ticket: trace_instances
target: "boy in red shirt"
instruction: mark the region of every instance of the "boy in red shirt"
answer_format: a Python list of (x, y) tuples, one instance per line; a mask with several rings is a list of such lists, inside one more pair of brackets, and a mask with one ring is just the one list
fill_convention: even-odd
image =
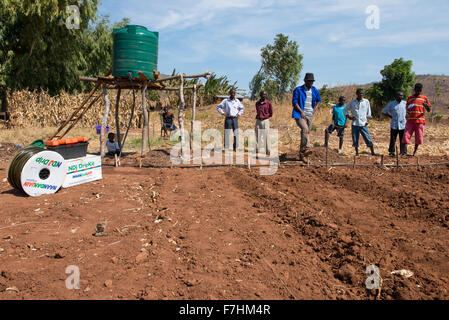
[(423, 144), (424, 131), (425, 127), (425, 113), (424, 109), (429, 113), (431, 109), (431, 104), (427, 97), (421, 94), (423, 87), (422, 83), (417, 83), (414, 88), (415, 94), (410, 96), (407, 101), (406, 107), (407, 109), (406, 124), (402, 144), (411, 144), (411, 137), (414, 132), (415, 136), (415, 148), (413, 154), (414, 157), (418, 149), (419, 145)]

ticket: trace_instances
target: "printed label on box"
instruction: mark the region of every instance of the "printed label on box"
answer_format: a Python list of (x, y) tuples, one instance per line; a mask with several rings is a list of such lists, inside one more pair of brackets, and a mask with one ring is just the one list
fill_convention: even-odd
[(101, 158), (100, 156), (91, 155), (87, 155), (86, 157), (71, 159), (66, 161), (66, 171), (67, 175), (63, 184), (63, 188), (66, 188), (102, 179)]

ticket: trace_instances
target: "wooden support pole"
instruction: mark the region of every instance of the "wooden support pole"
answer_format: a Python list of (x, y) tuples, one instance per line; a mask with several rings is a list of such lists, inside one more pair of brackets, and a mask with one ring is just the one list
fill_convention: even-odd
[(151, 82), (151, 83), (155, 83), (167, 81), (177, 79), (188, 79), (201, 78), (201, 77), (205, 78), (210, 75), (211, 75), (211, 72), (206, 72), (202, 74), (192, 75), (186, 75), (180, 74), (178, 75), (165, 78), (159, 79), (152, 81)]
[(355, 154), (353, 161), (353, 168), (355, 168), (356, 164), (356, 157), (357, 157)]
[(103, 86), (103, 94), (105, 102), (105, 109), (103, 117), (101, 126), (100, 143), (100, 152), (102, 161), (105, 155), (106, 143), (106, 129), (108, 118), (110, 106), (109, 98), (107, 92), (106, 86)]
[(116, 102), (115, 109), (115, 113), (116, 131), (117, 139), (120, 150), (122, 150), (122, 143), (120, 133), (120, 129), (119, 110), (119, 103), (121, 94), (121, 90), (120, 87), (117, 91)]
[(325, 163), (327, 169), (328, 166), (328, 146), (326, 143), (325, 154)]
[(192, 111), (191, 124), (190, 141), (190, 145), (193, 152), (193, 144), (194, 128), (194, 124), (196, 113), (197, 94), (196, 85), (194, 85), (193, 96), (193, 104)]
[(144, 122), (142, 128), (142, 140), (141, 153), (141, 157), (144, 157), (147, 151), (147, 149), (149, 138), (149, 118), (148, 111), (146, 107), (146, 93), (147, 85), (146, 83), (141, 91), (142, 97), (142, 104), (143, 120)]
[(184, 84), (184, 79), (182, 74), (180, 74), (180, 84), (179, 93), (180, 99), (178, 109), (178, 118), (180, 130), (181, 138), (181, 158), (185, 159), (184, 158), (185, 154), (186, 156), (185, 136), (183, 118), (183, 113), (185, 105), (184, 94), (184, 88), (183, 90)]
[(383, 170), (384, 166), (384, 156), (382, 153), (381, 158), (381, 164), (380, 166)]

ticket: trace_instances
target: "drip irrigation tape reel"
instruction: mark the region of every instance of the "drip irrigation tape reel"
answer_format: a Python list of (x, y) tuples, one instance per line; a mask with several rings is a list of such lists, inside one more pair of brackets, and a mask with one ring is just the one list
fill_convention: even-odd
[(18, 151), (11, 161), (8, 167), (8, 181), (11, 186), (31, 196), (36, 197), (45, 194), (52, 194), (57, 192), (61, 187), (66, 176), (64, 163), (64, 159), (59, 153), (42, 149), (42, 148), (34, 146), (29, 146)]

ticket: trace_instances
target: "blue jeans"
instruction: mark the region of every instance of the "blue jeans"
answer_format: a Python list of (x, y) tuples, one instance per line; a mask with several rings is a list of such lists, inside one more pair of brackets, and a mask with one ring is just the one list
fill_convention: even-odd
[(352, 131), (353, 147), (358, 148), (359, 144), (359, 135), (361, 134), (364, 140), (367, 147), (372, 147), (373, 143), (367, 126), (356, 126), (352, 125)]
[(173, 131), (177, 129), (177, 127), (172, 123), (164, 123), (164, 126), (168, 129), (173, 130)]
[(234, 140), (233, 147), (234, 151), (235, 151), (238, 145), (238, 118), (236, 117), (226, 117), (225, 120), (225, 149), (229, 148), (230, 137), (231, 129), (234, 133)]

